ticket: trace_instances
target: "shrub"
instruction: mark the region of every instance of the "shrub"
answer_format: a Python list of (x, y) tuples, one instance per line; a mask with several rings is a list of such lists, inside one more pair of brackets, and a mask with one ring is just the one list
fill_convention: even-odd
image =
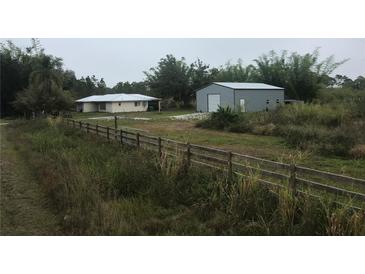
[(347, 113), (344, 107), (340, 106), (333, 107), (329, 105), (309, 104), (291, 104), (293, 105), (288, 105), (278, 108), (272, 115), (272, 120), (274, 124), (279, 125), (284, 125), (288, 124), (297, 125), (306, 125), (310, 124), (315, 125), (321, 125), (325, 126), (332, 127), (340, 126), (345, 117)]
[(232, 124), (235, 124), (239, 119), (239, 117), (237, 113), (232, 111), (233, 110), (229, 107), (224, 108), (219, 106), (218, 111), (213, 113), (212, 114), (207, 120), (202, 121), (197, 125), (204, 128), (209, 128), (216, 129), (225, 130), (230, 128)]
[(349, 132), (342, 127), (340, 127), (333, 129), (329, 129), (325, 127), (311, 126), (313, 125), (301, 126), (288, 125), (284, 126), (278, 127), (276, 131), (278, 135), (284, 137), (287, 143), (300, 149), (308, 149), (320, 151), (323, 153), (344, 156), (348, 155), (351, 149), (355, 144), (356, 140), (354, 135), (349, 134)]
[(275, 131), (276, 127), (273, 123), (269, 123), (269, 124), (253, 126), (252, 131), (252, 133), (259, 135), (273, 135), (273, 134)]
[(323, 140), (320, 143), (320, 148), (324, 153), (337, 155), (342, 156), (347, 156), (352, 148), (355, 144), (356, 140), (354, 135), (349, 132), (345, 131), (344, 127), (339, 127), (335, 129), (331, 131), (332, 130), (327, 130)]
[(365, 118), (365, 90), (356, 90), (348, 88), (334, 88), (332, 89), (325, 89), (320, 92), (316, 102), (320, 104), (328, 104), (334, 106), (341, 105), (348, 109), (351, 114), (352, 118)]
[(363, 96), (357, 100), (354, 108), (355, 112), (359, 118), (365, 119), (365, 90), (363, 93)]
[(275, 131), (277, 135), (284, 137), (287, 143), (293, 146), (297, 147), (301, 149), (308, 149), (313, 146), (314, 140), (322, 139), (325, 134), (325, 130), (326, 129), (312, 126), (299, 126), (289, 124), (291, 125), (284, 125), (277, 127)]
[(365, 144), (355, 145), (351, 150), (350, 153), (354, 158), (359, 159), (365, 159)]
[(245, 114), (246, 113), (239, 113), (241, 114), (237, 114), (237, 118), (234, 122), (230, 123), (227, 127), (228, 130), (232, 132), (242, 133), (249, 132), (252, 130), (252, 124), (250, 120), (250, 116)]

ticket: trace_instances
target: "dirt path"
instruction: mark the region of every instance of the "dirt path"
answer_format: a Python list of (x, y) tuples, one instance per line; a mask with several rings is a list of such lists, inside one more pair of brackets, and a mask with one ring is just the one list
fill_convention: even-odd
[(0, 235), (59, 235), (60, 231), (56, 216), (52, 214), (47, 205), (48, 201), (44, 196), (37, 182), (31, 175), (28, 168), (24, 163), (17, 150), (17, 146), (8, 140), (7, 135), (7, 126), (1, 126), (0, 131), (1, 137), (0, 141), (1, 145), (0, 152), (1, 187), (0, 198)]

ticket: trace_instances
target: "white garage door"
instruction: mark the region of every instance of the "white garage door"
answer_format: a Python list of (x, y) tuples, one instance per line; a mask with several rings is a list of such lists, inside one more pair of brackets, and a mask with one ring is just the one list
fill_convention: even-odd
[(215, 112), (217, 111), (220, 104), (220, 95), (213, 94), (209, 94), (208, 97), (208, 112)]

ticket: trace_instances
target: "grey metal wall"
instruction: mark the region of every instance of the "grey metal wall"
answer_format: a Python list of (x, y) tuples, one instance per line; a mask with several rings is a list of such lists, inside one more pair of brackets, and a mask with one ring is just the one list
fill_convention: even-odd
[(220, 98), (221, 106), (224, 107), (230, 106), (232, 108), (234, 104), (234, 101), (233, 90), (229, 88), (213, 84), (212, 84), (196, 92), (196, 99), (197, 111), (200, 112), (208, 112), (208, 94), (220, 94)]
[[(284, 103), (284, 90), (235, 90), (215, 84), (212, 84), (196, 92), (196, 103), (198, 112), (208, 112), (208, 94), (220, 94), (221, 102), (221, 106), (224, 107), (230, 106), (233, 109), (239, 111), (240, 109), (240, 99), (245, 99), (246, 112), (252, 112), (266, 110), (267, 105), (269, 109), (274, 109), (279, 105), (275, 102), (278, 98), (280, 104)], [(267, 100), (269, 100), (269, 105), (266, 104)]]
[[(252, 112), (266, 110), (266, 106), (269, 110), (274, 109), (280, 104), (284, 104), (284, 90), (235, 90), (235, 110), (240, 111), (240, 99), (245, 99), (246, 112)], [(267, 100), (269, 100), (269, 104), (267, 105)], [(278, 98), (279, 104), (276, 103)]]

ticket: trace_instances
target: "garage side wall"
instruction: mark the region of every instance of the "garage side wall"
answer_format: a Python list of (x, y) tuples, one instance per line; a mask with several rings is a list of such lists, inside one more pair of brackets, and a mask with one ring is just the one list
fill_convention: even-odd
[[(235, 90), (235, 110), (240, 111), (240, 99), (245, 99), (245, 107), (247, 112), (253, 112), (266, 110), (266, 106), (270, 110), (274, 109), (279, 105), (284, 103), (284, 90)], [(280, 101), (277, 104), (277, 98)], [(267, 104), (267, 100), (269, 100), (269, 104)]]
[(229, 88), (213, 84), (210, 85), (197, 91), (196, 94), (196, 99), (197, 111), (200, 112), (208, 112), (208, 95), (211, 94), (219, 94), (220, 96), (220, 106), (225, 107), (230, 106), (232, 109), (234, 105), (234, 101), (233, 90)]

